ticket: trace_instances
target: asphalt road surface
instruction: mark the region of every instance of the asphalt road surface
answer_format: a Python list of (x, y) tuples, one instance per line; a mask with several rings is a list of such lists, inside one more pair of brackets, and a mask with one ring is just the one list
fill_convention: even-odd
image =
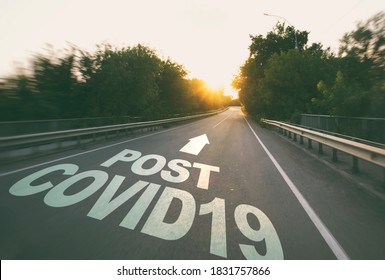
[(242, 114), (239, 108), (234, 107), (218, 115), (162, 130), (133, 135), (79, 150), (75, 149), (3, 166), (0, 173), (0, 258), (6, 259), (198, 259), (385, 259), (385, 202), (369, 194), (357, 185), (272, 131), (260, 127)]

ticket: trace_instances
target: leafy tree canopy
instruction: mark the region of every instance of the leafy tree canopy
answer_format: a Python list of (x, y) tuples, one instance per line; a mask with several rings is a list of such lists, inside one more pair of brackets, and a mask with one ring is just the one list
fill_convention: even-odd
[(134, 116), (146, 119), (167, 117), (176, 114), (184, 114), (198, 112), (220, 108), (226, 105), (229, 101), (222, 90), (210, 90), (201, 80), (188, 80), (187, 72), (183, 66), (169, 59), (165, 60), (159, 58), (155, 51), (142, 45), (123, 48), (115, 48), (107, 43), (98, 46), (97, 51), (93, 53), (86, 52), (72, 46), (70, 50), (65, 50), (59, 53), (50, 48), (47, 55), (39, 54), (33, 58), (31, 74), (19, 74), (5, 79), (0, 85), (0, 120), (17, 120), (59, 118), (92, 117), (112, 117), (118, 122), (122, 116)]
[[(234, 88), (238, 90), (239, 100), (246, 111), (251, 114), (264, 117), (286, 120), (298, 121), (301, 113), (337, 114), (351, 116), (370, 116), (385, 117), (385, 46), (385, 13), (381, 12), (375, 15), (367, 21), (358, 24), (356, 30), (346, 33), (342, 39), (338, 56), (326, 49), (320, 44), (307, 45), (308, 31), (299, 31), (279, 23), (265, 36), (260, 35), (251, 36), (250, 53), (249, 57), (241, 67), (232, 84)], [(295, 37), (296, 33), (299, 49), (295, 49)]]

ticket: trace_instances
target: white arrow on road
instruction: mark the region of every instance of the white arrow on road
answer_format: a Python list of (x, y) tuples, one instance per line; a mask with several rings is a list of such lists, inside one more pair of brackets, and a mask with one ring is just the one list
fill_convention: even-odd
[(180, 152), (188, 153), (189, 154), (198, 155), (205, 146), (206, 144), (210, 144), (206, 134), (205, 134), (189, 139), (189, 141), (181, 150), (180, 148)]

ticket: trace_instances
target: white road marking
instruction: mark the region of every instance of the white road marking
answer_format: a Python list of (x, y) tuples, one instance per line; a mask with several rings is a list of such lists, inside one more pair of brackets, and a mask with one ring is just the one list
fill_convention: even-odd
[(198, 163), (194, 163), (192, 167), (201, 169), (197, 185), (198, 188), (205, 189), (207, 190), (209, 186), (210, 176), (211, 171), (216, 172), (220, 172), (220, 168), (216, 166), (214, 166)]
[(227, 258), (227, 250), (226, 229), (225, 200), (220, 198), (213, 198), (215, 199), (206, 204), (202, 204), (200, 207), (199, 215), (204, 215), (212, 213), (212, 218), (210, 240), (210, 253), (226, 258)]
[(184, 182), (188, 179), (190, 174), (188, 170), (189, 169), (187, 169), (183, 167), (187, 167), (191, 168), (192, 167), (191, 163), (185, 160), (179, 159), (173, 159), (175, 160), (171, 160), (168, 164), (168, 166), (174, 173), (178, 173), (178, 176), (174, 176), (171, 171), (167, 170), (162, 170), (161, 172), (161, 176), (163, 180), (174, 183), (180, 183)]
[[(166, 164), (167, 163), (166, 158), (160, 155), (152, 154), (148, 155), (146, 155), (141, 157), (135, 161), (131, 167), (131, 171), (136, 174), (139, 175), (144, 176), (148, 176), (153, 175), (161, 171)], [(147, 161), (152, 161), (155, 160), (155, 164), (151, 167), (149, 168), (145, 168), (143, 167)]]
[[(101, 188), (107, 182), (108, 178), (108, 173), (104, 171), (96, 170), (89, 170), (75, 175), (68, 178), (57, 185), (48, 192), (44, 198), (45, 204), (52, 207), (64, 207), (72, 205), (84, 200), (93, 194)], [(68, 195), (65, 194), (66, 190), (76, 183), (87, 178), (92, 178), (94, 181), (82, 190), (74, 194)]]
[(182, 152), (194, 155), (198, 155), (207, 144), (210, 144), (206, 134), (205, 134), (189, 139), (189, 142), (183, 147), (178, 151)]
[(315, 212), (307, 201), (299, 191), (298, 189), (279, 164), (266, 147), (255, 132), (245, 117), (244, 118), (254, 135), (277, 169), (301, 205), (311, 220), (318, 230), (325, 241), (336, 257), (340, 260), (346, 260), (350, 259), (349, 257), (342, 247), (335, 238), (326, 226)]
[[(259, 209), (255, 207), (249, 205), (241, 204), (236, 207), (234, 214), (235, 221), (242, 234), (250, 240), (255, 242), (259, 242), (264, 241), (266, 248), (266, 255), (261, 255), (255, 247), (254, 245), (243, 244), (239, 244), (241, 250), (246, 259), (261, 260), (283, 260), (284, 256), (282, 246), (280, 240), (276, 231), (272, 223), (266, 215)], [(259, 229), (255, 229), (250, 226), (248, 218), (249, 214), (254, 215), (258, 220), (260, 225)]]
[[(160, 197), (157, 203), (154, 207), (151, 213), (141, 231), (143, 233), (167, 240), (177, 240), (186, 235), (192, 226), (195, 217), (196, 209), (196, 203), (194, 197), (187, 191), (166, 187)], [(175, 199), (179, 200), (183, 204), (176, 222), (171, 223), (163, 222), (172, 202)]]
[(233, 112), (230, 114), (218, 123), (217, 124), (212, 127), (215, 128), (218, 126), (232, 115), (234, 112)]
[(36, 180), (52, 172), (63, 170), (62, 175), (75, 175), (79, 168), (76, 164), (58, 164), (60, 165), (51, 166), (44, 169), (36, 172), (25, 177), (16, 183), (9, 189), (9, 193), (15, 196), (27, 196), (42, 192), (51, 188), (54, 186), (50, 181), (43, 183), (39, 185), (34, 184), (33, 187), (31, 184)]

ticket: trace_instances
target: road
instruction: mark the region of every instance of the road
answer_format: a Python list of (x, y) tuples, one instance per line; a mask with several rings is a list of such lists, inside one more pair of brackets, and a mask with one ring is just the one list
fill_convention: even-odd
[(260, 127), (242, 114), (239, 108), (234, 107), (218, 115), (166, 129), (131, 136), (77, 150), (65, 151), (3, 166), (0, 173), (0, 255), (1, 259), (194, 259), (322, 259), (385, 259), (385, 202), (372, 196), (332, 168), (327, 166), (274, 132)]

